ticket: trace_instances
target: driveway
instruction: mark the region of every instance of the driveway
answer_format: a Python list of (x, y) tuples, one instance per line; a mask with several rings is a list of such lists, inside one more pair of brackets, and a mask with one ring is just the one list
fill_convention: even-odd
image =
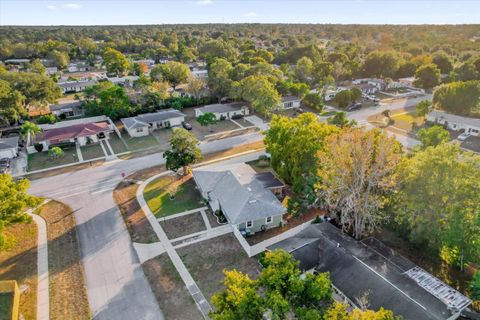
[[(145, 319), (163, 319), (162, 312), (159, 308), (141, 267), (122, 217), (113, 199), (112, 192), (115, 187), (121, 180), (121, 173), (129, 174), (139, 170), (164, 163), (161, 152), (143, 157), (126, 160), (117, 160), (108, 162), (101, 166), (76, 171), (32, 181), (30, 190), (33, 194), (59, 200), (69, 205), (73, 210), (76, 218), (78, 235), (80, 242), (82, 261), (84, 266), (88, 296), (93, 319), (114, 319), (118, 320)], [(232, 147), (257, 141), (263, 138), (258, 132), (246, 135), (240, 136), (200, 144), (203, 153), (209, 153), (228, 149)]]

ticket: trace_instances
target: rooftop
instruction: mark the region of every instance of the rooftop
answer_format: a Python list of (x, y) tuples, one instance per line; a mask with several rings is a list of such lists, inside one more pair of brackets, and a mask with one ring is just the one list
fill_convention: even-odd
[(63, 141), (93, 135), (103, 132), (111, 131), (108, 122), (99, 122), (97, 123), (88, 123), (78, 124), (66, 127), (54, 128), (45, 130), (41, 133), (36, 136), (35, 139), (37, 141)]
[(151, 123), (157, 122), (179, 117), (185, 117), (185, 114), (175, 109), (170, 108), (162, 110), (152, 113), (140, 114), (134, 117), (122, 118), (121, 121), (127, 129), (132, 129), (140, 127), (148, 127), (150, 122)]
[(282, 97), (282, 101), (284, 102), (299, 101), (300, 99), (299, 97), (291, 95), (287, 95), (289, 96), (284, 96)]
[(435, 118), (448, 120), (450, 122), (458, 124), (465, 124), (473, 126), (478, 127), (480, 128), (480, 118), (475, 118), (460, 116), (448, 113), (444, 111), (437, 110), (433, 110), (435, 111), (430, 112), (427, 117), (430, 118)]
[(217, 104), (213, 104), (198, 108), (198, 109), (204, 113), (210, 112), (211, 113), (220, 113), (238, 111), (247, 106), (246, 103), (242, 102), (233, 102), (235, 103)]
[(15, 137), (1, 138), (0, 139), (0, 150), (15, 148), (18, 146), (19, 136), (13, 136)]

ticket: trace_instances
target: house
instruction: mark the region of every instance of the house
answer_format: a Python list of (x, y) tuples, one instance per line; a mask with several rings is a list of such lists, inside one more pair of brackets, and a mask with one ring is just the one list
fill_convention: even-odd
[[(42, 132), (36, 135), (34, 139), (34, 144), (43, 144), (43, 151), (47, 151), (50, 146), (68, 143), (78, 144), (80, 146), (84, 146), (90, 143), (95, 143), (102, 139), (108, 139), (111, 132), (115, 130), (113, 124), (109, 118), (104, 116), (97, 117), (85, 118), (59, 122), (52, 124), (43, 124), (38, 126), (42, 129)], [(37, 152), (36, 151), (32, 144), (26, 147), (29, 153)]]
[(133, 87), (135, 80), (136, 82), (139, 78), (139, 76), (127, 76), (123, 77), (110, 77), (107, 79), (111, 82), (116, 85), (120, 85), (126, 87)]
[(272, 190), (283, 188), (283, 183), (276, 178), (273, 174), (269, 176), (259, 175), (248, 165), (244, 163), (226, 165), (213, 165), (199, 168), (193, 170), (193, 177), (201, 194), (209, 203), (212, 210), (222, 212), (229, 224), (236, 228), (241, 232), (247, 234), (252, 234), (272, 228), (277, 227), (283, 223), (283, 216), (287, 211), (286, 209), (273, 193)]
[(357, 88), (364, 94), (370, 95), (380, 91), (378, 87), (375, 85), (368, 83), (359, 83), (361, 84), (356, 84), (352, 85), (352, 88)]
[(196, 77), (196, 78), (203, 79), (207, 79), (208, 77), (208, 70), (204, 69), (205, 70), (193, 70), (191, 71), (192, 75)]
[(58, 68), (56, 67), (48, 67), (44, 68), (46, 69), (46, 75), (48, 75), (57, 74), (58, 72)]
[(64, 118), (62, 117), (68, 118), (79, 117), (83, 115), (82, 104), (84, 104), (80, 101), (71, 100), (73, 101), (61, 102), (63, 103), (53, 104), (49, 105), (49, 109), (51, 113), (59, 117)]
[(379, 92), (386, 89), (386, 81), (382, 79), (376, 78), (363, 78), (361, 79), (357, 79), (352, 81), (352, 85), (357, 86), (363, 84), (369, 84), (377, 88)]
[(83, 72), (88, 70), (89, 68), (88, 64), (85, 62), (82, 61), (78, 62), (73, 62), (68, 64), (67, 69), (68, 72)]
[(399, 78), (398, 81), (399, 82), (403, 84), (407, 87), (414, 87), (414, 83), (415, 79), (414, 77), (407, 77), (403, 78)]
[(233, 102), (235, 103), (218, 104), (214, 104), (208, 105), (195, 109), (195, 116), (198, 117), (206, 113), (213, 113), (218, 121), (219, 120), (230, 119), (235, 116), (243, 116), (249, 114), (249, 109), (246, 103), (242, 102)]
[(93, 80), (84, 80), (80, 81), (74, 81), (58, 82), (57, 85), (61, 88), (63, 93), (69, 93), (80, 92), (84, 91), (86, 87), (92, 86), (96, 84), (97, 82)]
[(182, 122), (185, 121), (185, 114), (177, 110), (173, 109), (166, 109), (153, 113), (141, 114), (134, 117), (124, 118), (121, 119), (125, 129), (131, 137), (138, 137), (150, 135), (150, 131), (157, 129), (175, 127), (181, 126)]
[(458, 318), (460, 313), (473, 302), (457, 291), (386, 246), (378, 240), (371, 238), (359, 242), (349, 236), (342, 233), (340, 229), (328, 222), (311, 225), (294, 236), (271, 246), (267, 250), (282, 249), (292, 254), (300, 263), (300, 267), (303, 271), (328, 272), (335, 290), (352, 306), (360, 308), (365, 300), (369, 309), (377, 310), (381, 307), (393, 311), (394, 315), (399, 316), (406, 320), (450, 320)]
[(301, 105), (301, 99), (298, 97), (291, 95), (287, 96), (283, 96), (282, 99), (282, 108), (285, 109), (299, 108)]
[(427, 115), (427, 121), (431, 123), (443, 125), (450, 130), (457, 131), (462, 131), (469, 134), (473, 136), (480, 136), (480, 118), (465, 117), (452, 114), (442, 111), (438, 110), (434, 110)]
[(11, 159), (18, 156), (18, 150), (19, 136), (13, 136), (15, 137), (0, 138), (0, 159), (7, 158)]

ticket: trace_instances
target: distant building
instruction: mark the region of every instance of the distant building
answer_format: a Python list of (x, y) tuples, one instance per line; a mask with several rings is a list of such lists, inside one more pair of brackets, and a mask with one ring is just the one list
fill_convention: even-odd
[(86, 62), (82, 61), (78, 61), (80, 62), (73, 62), (68, 64), (67, 69), (68, 72), (84, 72), (89, 70), (89, 66)]
[(414, 77), (407, 77), (403, 78), (399, 78), (398, 81), (399, 82), (403, 84), (407, 87), (414, 87), (414, 83), (415, 79)]
[(282, 97), (282, 108), (285, 109), (299, 108), (301, 105), (301, 100), (299, 97), (291, 95), (287, 96)]
[(177, 110), (173, 109), (167, 109), (152, 113), (141, 114), (134, 117), (124, 118), (121, 119), (125, 129), (131, 137), (138, 137), (145, 136), (149, 135), (151, 131), (158, 129), (175, 127), (179, 127), (185, 119), (185, 114)]
[(136, 82), (139, 78), (139, 76), (127, 76), (123, 77), (109, 77), (108, 80), (114, 84), (116, 85), (120, 85), (126, 87), (133, 87), (135, 80)]
[(480, 118), (465, 117), (452, 114), (442, 111), (438, 110), (434, 110), (427, 115), (427, 121), (435, 124), (439, 124), (444, 126), (451, 130), (456, 131), (463, 131), (473, 136), (480, 136)]
[(195, 109), (195, 116), (198, 117), (206, 113), (213, 113), (217, 120), (231, 119), (231, 117), (249, 115), (249, 109), (246, 103), (242, 102), (233, 102), (235, 103), (217, 104), (206, 105)]
[(0, 159), (7, 158), (11, 159), (18, 156), (18, 148), (19, 136), (14, 137), (0, 138)]
[(46, 67), (46, 75), (50, 75), (58, 73), (58, 68), (56, 67)]
[(82, 105), (82, 101), (67, 101), (69, 102), (64, 102), (56, 104), (53, 104), (49, 105), (49, 109), (51, 113), (59, 117), (62, 117), (62, 115), (66, 118), (68, 118), (79, 117), (83, 115)]
[(84, 80), (80, 81), (72, 81), (60, 82), (56, 84), (61, 88), (63, 93), (69, 93), (80, 92), (84, 91), (86, 87), (92, 86), (96, 84), (97, 82), (93, 80)]

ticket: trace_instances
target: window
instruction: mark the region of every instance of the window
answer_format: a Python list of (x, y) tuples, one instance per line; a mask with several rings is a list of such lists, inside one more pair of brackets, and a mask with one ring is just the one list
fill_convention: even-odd
[(266, 223), (269, 224), (273, 222), (273, 217), (271, 216), (267, 217), (266, 218)]
[(253, 225), (253, 221), (247, 221), (246, 224), (246, 228), (251, 228)]
[(136, 132), (143, 132), (143, 127), (139, 127), (141, 128), (136, 128)]
[(293, 106), (293, 102), (286, 102), (284, 105), (285, 108), (292, 108)]
[(480, 131), (476, 129), (471, 129), (471, 132), (474, 133), (478, 134)]

